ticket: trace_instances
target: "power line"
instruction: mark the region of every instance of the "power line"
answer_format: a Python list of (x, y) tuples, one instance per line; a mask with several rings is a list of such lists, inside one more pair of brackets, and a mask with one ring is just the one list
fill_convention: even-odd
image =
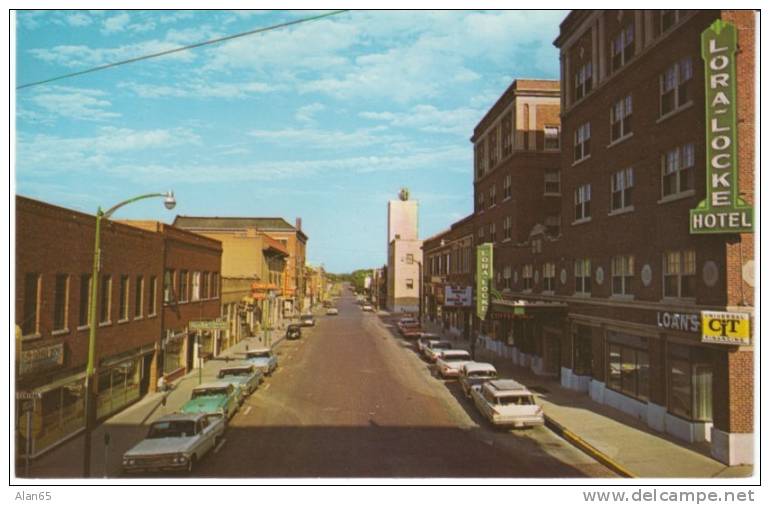
[(343, 13), (349, 10), (338, 10), (320, 15), (296, 20), (253, 30), (193, 44), (155, 53), (145, 55), (121, 61), (103, 65), (80, 71), (59, 76), (43, 80), (24, 84), (16, 87), (17, 90), (45, 84), (55, 81), (82, 75), (119, 66), (175, 53), (222, 42), (259, 33), (265, 32), (306, 22), (313, 21)]

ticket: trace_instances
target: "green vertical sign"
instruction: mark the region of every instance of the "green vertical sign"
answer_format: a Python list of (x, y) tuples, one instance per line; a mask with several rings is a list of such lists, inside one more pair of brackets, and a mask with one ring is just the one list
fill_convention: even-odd
[(477, 246), (477, 252), (476, 256), (477, 260), (476, 281), (476, 308), (478, 318), (484, 320), (488, 312), (490, 301), (490, 286), (493, 275), (493, 243), (485, 243)]
[(738, 196), (737, 126), (736, 115), (736, 85), (735, 56), (737, 44), (737, 31), (734, 25), (718, 19), (701, 34), (701, 51), (705, 69), (706, 143), (706, 198), (690, 211), (690, 234), (753, 232), (753, 209)]

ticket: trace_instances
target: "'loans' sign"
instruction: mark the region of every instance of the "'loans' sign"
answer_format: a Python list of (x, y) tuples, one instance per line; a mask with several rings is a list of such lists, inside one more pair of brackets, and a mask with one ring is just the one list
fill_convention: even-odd
[(706, 116), (706, 140), (707, 172), (706, 198), (690, 211), (690, 230), (691, 234), (753, 232), (753, 209), (738, 196), (738, 181), (736, 109), (736, 84), (735, 57), (737, 42), (737, 30), (733, 25), (718, 19), (701, 34), (701, 48), (705, 66)]

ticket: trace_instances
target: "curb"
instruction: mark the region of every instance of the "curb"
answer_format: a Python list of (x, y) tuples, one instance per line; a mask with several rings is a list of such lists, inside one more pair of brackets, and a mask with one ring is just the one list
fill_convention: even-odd
[(629, 471), (606, 455), (578, 436), (545, 414), (545, 425), (554, 432), (591, 457), (620, 476), (626, 478), (636, 478), (637, 476)]

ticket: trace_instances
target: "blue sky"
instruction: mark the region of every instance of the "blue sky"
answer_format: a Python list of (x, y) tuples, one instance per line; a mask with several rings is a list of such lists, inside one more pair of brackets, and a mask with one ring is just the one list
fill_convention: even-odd
[[(171, 222), (175, 214), (231, 216), (281, 216), (291, 223), (300, 216), (308, 239), (308, 261), (337, 273), (382, 265), (386, 260), (386, 205), (404, 185), (420, 203), (420, 236), (429, 237), (472, 211), (472, 147), (469, 140), (475, 125), (515, 77), (558, 78), (558, 53), (552, 44), (565, 11), (353, 11), (316, 21), (21, 90), (16, 93), (16, 193), (90, 213), (136, 195), (174, 189), (179, 204), (173, 212), (164, 211), (161, 201), (145, 201), (124, 208), (116, 218), (145, 218)], [(46, 11), (18, 13), (16, 28), (16, 80), (19, 85), (159, 51), (323, 13), (286, 11)]]

